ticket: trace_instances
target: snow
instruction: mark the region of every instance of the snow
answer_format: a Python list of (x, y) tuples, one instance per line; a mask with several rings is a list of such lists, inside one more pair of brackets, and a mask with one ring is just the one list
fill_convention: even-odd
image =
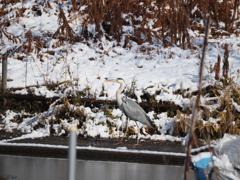
[[(219, 177), (223, 178), (224, 179), (239, 179), (240, 175), (238, 171), (237, 170), (239, 166), (239, 157), (238, 159), (239, 151), (238, 153), (240, 136), (238, 135), (234, 135), (226, 133), (225, 133), (223, 138), (217, 143), (213, 149), (213, 152), (200, 152), (199, 154), (191, 156), (191, 161), (193, 165), (195, 172), (200, 174), (201, 172), (210, 177), (213, 177), (214, 175), (219, 173)], [(199, 152), (200, 149), (195, 149), (195, 150), (191, 152)], [(215, 174), (213, 168), (218, 168), (217, 173), (215, 172)]]
[(231, 170), (234, 169), (232, 164), (229, 160), (227, 155), (225, 154), (223, 154), (223, 155), (219, 157), (213, 156), (214, 165), (216, 162), (216, 166), (221, 169), (221, 168), (224, 169), (229, 170), (227, 169)]
[(30, 139), (28, 138), (32, 139), (36, 138), (40, 138), (44, 137), (49, 136), (49, 134), (48, 129), (46, 129), (40, 128), (42, 129), (34, 130), (30, 133), (29, 134), (25, 134), (20, 137), (9, 139), (5, 139), (0, 142), (8, 142), (24, 139)]
[[(46, 43), (40, 52), (25, 54), (17, 53), (12, 57), (8, 57), (8, 77), (11, 81), (8, 82), (8, 88), (23, 88), (14, 92), (17, 94), (26, 94), (30, 91), (35, 95), (40, 95), (48, 97), (64, 97), (72, 95), (78, 91), (82, 91), (86, 92), (86, 97), (95, 97), (102, 100), (114, 100), (118, 85), (111, 83), (105, 83), (105, 79), (109, 79), (123, 77), (129, 89), (134, 81), (134, 92), (139, 103), (143, 100), (139, 97), (144, 93), (155, 96), (156, 101), (168, 101), (180, 106), (184, 110), (192, 106), (193, 99), (185, 98), (174, 93), (178, 90), (186, 90), (185, 95), (197, 90), (198, 86), (199, 62), (202, 49), (192, 50), (184, 50), (179, 47), (175, 46), (164, 48), (161, 41), (152, 44), (146, 43), (139, 45), (133, 41), (129, 47), (123, 48), (124, 40), (124, 36), (120, 43), (108, 40), (103, 36), (99, 42), (80, 42), (72, 44), (63, 44), (56, 47), (56, 40), (52, 39), (46, 39)], [(76, 119), (61, 119), (61, 123), (51, 126), (49, 122), (57, 119), (57, 113), (62, 106), (56, 102), (51, 105), (47, 111), (29, 116), (27, 113), (17, 113), (10, 110), (1, 115), (3, 124), (0, 128), (8, 132), (12, 132), (16, 129), (26, 134), (18, 138), (14, 138), (10, 140), (1, 140), (0, 144), (6, 143), (11, 145), (10, 141), (27, 138), (36, 138), (49, 136), (51, 127), (54, 131), (54, 135), (59, 136), (68, 132), (71, 126), (79, 126), (79, 121)], [(78, 129), (78, 134), (87, 137), (116, 138), (124, 136), (121, 127), (125, 127), (126, 118), (117, 107), (111, 111), (113, 118), (107, 117), (101, 109), (94, 110), (89, 107), (79, 106), (72, 106), (68, 108), (69, 112), (78, 110), (83, 111), (86, 119), (82, 127)], [(43, 31), (52, 35), (59, 28), (57, 6), (53, 1), (48, 2), (52, 9), (43, 11), (41, 16), (36, 16), (30, 11), (34, 2), (28, 1), (23, 4), (26, 9), (25, 13), (25, 17), (19, 17), (18, 23), (13, 23), (5, 30), (8, 32), (20, 37), (25, 41), (24, 35), (30, 29), (34, 36), (41, 36)], [(220, 39), (209, 39), (209, 43), (206, 54), (206, 66), (203, 83), (204, 87), (215, 84), (214, 73), (210, 73), (209, 69), (216, 63), (218, 54), (223, 57), (224, 52), (222, 47), (226, 44), (229, 44), (230, 56), (229, 58), (231, 75), (236, 76), (234, 82), (239, 85), (240, 79), (237, 72), (240, 68), (240, 53), (239, 48), (240, 38), (235, 35), (231, 35)], [(185, 141), (184, 137), (177, 137), (172, 135), (173, 127), (173, 123), (176, 117), (168, 117), (166, 113), (155, 114), (155, 112), (147, 112), (157, 127), (159, 134), (149, 135), (146, 131), (147, 126), (139, 125), (143, 132), (140, 138), (145, 139), (169, 141)], [(188, 30), (192, 39), (192, 45), (200, 47), (203, 43), (203, 37), (196, 31)], [(15, 44), (3, 37), (5, 46), (0, 48), (0, 54), (4, 54), (8, 50), (19, 46), (20, 42)], [(48, 84), (67, 82), (69, 83), (61, 85), (59, 90), (52, 90), (48, 89)], [(126, 36), (129, 33), (135, 31), (131, 26), (122, 26)], [(16, 11), (12, 11), (8, 15), (9, 20), (13, 21), (16, 17)], [(95, 25), (93, 24), (88, 26), (88, 31), (95, 35)], [(23, 117), (21, 123), (16, 123), (15, 116), (22, 116), (22, 114), (29, 117)], [(154, 19), (149, 19), (149, 24), (145, 24), (146, 28), (152, 28)], [(71, 27), (77, 31), (81, 27), (70, 23)], [(239, 105), (234, 102), (231, 102), (238, 112), (240, 110)], [(40, 123), (44, 126), (36, 130), (33, 127)], [(14, 8), (21, 7), (23, 3), (18, 3), (11, 7)], [(130, 121), (129, 125), (135, 129), (137, 128), (134, 122)], [(62, 4), (62, 7), (68, 15), (67, 5)], [(218, 122), (217, 118), (214, 119), (210, 118), (210, 122)], [(144, 17), (140, 16), (135, 18), (140, 21)], [(111, 132), (108, 124), (111, 123)], [(116, 149), (120, 151), (126, 151), (123, 149)], [(124, 13), (122, 17), (128, 17)], [(46, 53), (52, 50), (52, 54)], [(22, 57), (22, 61), (17, 58)], [(135, 138), (134, 135), (129, 138)], [(88, 149), (94, 149), (92, 146)], [(82, 10), (86, 7), (81, 7)], [(30, 89), (26, 88), (28, 85)]]
[(200, 153), (197, 155), (191, 157), (191, 161), (194, 163), (195, 163), (201, 160), (201, 159), (208, 158), (212, 158), (212, 153), (210, 152), (203, 152), (201, 153)]
[[(84, 150), (101, 151), (121, 152), (126, 153), (133, 153), (150, 154), (163, 155), (180, 156), (185, 157), (186, 155), (185, 153), (181, 153), (165, 152), (156, 151), (142, 150), (136, 150), (130, 149), (132, 150), (125, 148), (127, 147), (118, 147), (114, 149), (110, 148), (102, 148), (90, 146), (84, 147), (77, 146), (76, 149)], [(26, 146), (37, 147), (54, 148), (68, 149), (68, 146), (60, 145), (41, 144), (37, 144), (21, 143), (6, 143), (2, 141), (1, 140), (0, 145), (5, 146), (3, 145), (10, 146)]]

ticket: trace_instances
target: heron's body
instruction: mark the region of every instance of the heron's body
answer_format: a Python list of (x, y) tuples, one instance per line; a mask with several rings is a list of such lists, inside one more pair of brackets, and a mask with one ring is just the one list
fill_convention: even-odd
[(153, 127), (153, 125), (150, 118), (146, 115), (145, 111), (135, 102), (129, 99), (123, 99), (121, 106), (120, 104), (120, 109), (122, 110), (126, 117), (127, 117), (131, 120), (138, 121), (150, 127)]
[[(127, 132), (128, 128), (128, 121), (131, 120), (138, 121), (150, 127), (153, 127), (153, 124), (151, 120), (146, 114), (146, 113), (137, 103), (130, 99), (124, 98), (122, 100), (121, 95), (121, 94), (125, 87), (125, 83), (123, 79), (121, 78), (117, 78), (119, 79), (109, 80), (106, 81), (110, 82), (115, 82), (120, 83), (120, 87), (117, 91), (116, 93), (116, 97), (117, 103), (120, 109), (125, 115), (127, 118), (127, 126), (125, 134), (123, 137), (125, 136)], [(137, 145), (139, 140), (138, 138)], [(120, 140), (122, 141), (123, 138)]]

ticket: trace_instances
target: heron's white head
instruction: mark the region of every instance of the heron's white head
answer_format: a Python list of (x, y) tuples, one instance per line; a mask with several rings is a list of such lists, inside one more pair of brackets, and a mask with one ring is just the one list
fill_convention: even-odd
[(125, 81), (121, 78), (119, 78), (115, 79), (105, 80), (107, 82), (115, 82), (120, 84), (120, 86), (117, 92), (117, 98), (119, 96), (120, 98), (120, 93), (122, 93), (123, 92), (125, 87), (126, 87)]
[(105, 80), (107, 82), (117, 82), (115, 83), (125, 84), (125, 81), (121, 78), (116, 78), (118, 79)]

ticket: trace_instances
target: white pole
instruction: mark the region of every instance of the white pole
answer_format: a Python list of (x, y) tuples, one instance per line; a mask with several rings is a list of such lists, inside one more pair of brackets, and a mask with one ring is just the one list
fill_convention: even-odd
[(76, 173), (75, 168), (76, 170), (76, 135), (77, 127), (71, 127), (70, 130), (69, 142), (68, 155), (68, 180), (75, 180)]

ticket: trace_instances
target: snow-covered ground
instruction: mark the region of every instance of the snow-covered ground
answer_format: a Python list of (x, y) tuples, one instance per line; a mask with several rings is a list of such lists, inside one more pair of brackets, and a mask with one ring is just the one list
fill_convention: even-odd
[[(106, 83), (104, 79), (111, 79), (120, 77), (124, 79), (129, 88), (133, 85), (135, 89), (136, 100), (141, 101), (140, 95), (145, 94), (155, 95), (156, 101), (169, 101), (184, 108), (191, 108), (194, 101), (194, 97), (190, 99), (174, 93), (178, 90), (186, 90), (185, 95), (197, 90), (200, 59), (202, 53), (203, 35), (195, 31), (188, 30), (191, 32), (192, 45), (197, 49), (192, 49), (184, 50), (175, 45), (171, 47), (164, 48), (162, 41), (156, 41), (152, 44), (146, 43), (139, 45), (133, 41), (130, 47), (123, 48), (124, 39), (120, 42), (107, 40), (104, 36), (97, 42), (88, 41), (72, 43), (64, 43), (56, 47), (56, 39), (44, 37), (47, 43), (37, 52), (31, 52), (27, 54), (19, 52), (15, 53), (8, 58), (8, 88), (23, 88), (14, 92), (18, 94), (26, 94), (30, 92), (36, 95), (42, 95), (48, 97), (58, 96), (62, 98), (71, 95), (75, 95), (79, 91), (85, 92), (86, 97), (92, 97), (103, 100), (114, 100), (118, 85), (113, 83)], [(60, 119), (60, 124), (57, 120), (57, 113), (63, 108), (67, 108), (67, 112), (82, 112), (86, 119), (78, 130), (79, 135), (91, 137), (114, 138), (122, 137), (123, 133), (121, 127), (125, 125), (126, 118), (118, 108), (111, 110), (112, 118), (105, 115), (102, 109), (73, 105), (68, 106), (59, 99), (51, 105), (47, 111), (40, 113), (30, 114), (24, 111), (20, 112), (15, 112), (11, 110), (7, 110), (4, 114), (1, 114), (2, 122), (0, 129), (11, 132), (15, 129), (26, 134), (16, 139), (42, 137), (50, 135), (50, 130), (53, 129), (55, 136), (59, 136), (68, 132), (69, 127), (74, 126), (79, 126), (79, 120), (75, 118), (64, 119)], [(17, 3), (13, 6), (7, 7), (14, 9), (5, 16), (12, 22), (17, 18), (17, 23), (12, 23), (4, 30), (19, 37), (24, 43), (27, 39), (24, 34), (30, 29), (33, 36), (43, 36), (43, 32), (53, 34), (59, 26), (57, 19), (59, 11), (55, 3), (50, 2), (52, 9), (43, 11), (41, 16), (37, 16), (30, 10), (34, 3), (30, 0), (23, 3)], [(229, 36), (224, 36), (220, 39), (210, 38), (206, 53), (203, 87), (216, 84), (215, 74), (210, 72), (217, 60), (218, 55), (224, 56), (224, 45), (229, 44), (229, 59), (230, 65), (229, 74), (235, 84), (239, 86), (240, 82), (239, 72), (240, 66), (240, 38), (233, 34)], [(155, 140), (185, 141), (185, 137), (172, 136), (173, 126), (173, 122), (178, 120), (177, 116), (173, 117), (168, 117), (166, 112), (158, 114), (152, 111), (147, 113), (157, 127), (158, 134), (148, 134), (146, 125), (138, 124), (142, 130), (141, 138)], [(13, 49), (22, 45), (21, 41), (14, 42), (3, 36), (1, 42), (0, 54), (6, 53), (9, 49)], [(27, 9), (24, 13), (24, 17), (17, 17), (17, 9), (23, 5)], [(80, 24), (75, 24), (69, 23), (72, 28), (75, 32), (81, 31)], [(49, 89), (49, 84), (62, 84), (54, 90)], [(95, 33), (95, 25), (89, 25), (88, 31)], [(133, 121), (130, 121), (130, 126), (136, 131), (137, 127)], [(16, 117), (21, 117), (23, 122), (19, 123), (15, 121)], [(65, 13), (68, 14), (67, 10), (67, 6), (62, 6)], [(210, 119), (216, 123), (219, 119)], [(236, 108), (240, 109), (239, 104), (235, 104)], [(131, 135), (130, 138), (135, 138), (137, 135)], [(125, 27), (125, 32), (129, 31), (129, 28)], [(4, 140), (5, 143), (13, 140)], [(37, 49), (36, 44), (32, 47)], [(40, 124), (39, 128), (34, 128)]]

